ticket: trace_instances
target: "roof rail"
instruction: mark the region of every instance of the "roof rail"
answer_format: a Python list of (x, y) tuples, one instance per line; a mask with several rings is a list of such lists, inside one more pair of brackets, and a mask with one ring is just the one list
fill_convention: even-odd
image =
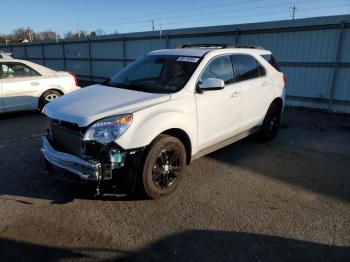
[(189, 44), (185, 45), (180, 45), (176, 46), (176, 49), (191, 48), (217, 48), (221, 49), (228, 48), (243, 48), (256, 49), (260, 49), (264, 50), (264, 48), (260, 46), (249, 45), (241, 44), (237, 45), (219, 44)]

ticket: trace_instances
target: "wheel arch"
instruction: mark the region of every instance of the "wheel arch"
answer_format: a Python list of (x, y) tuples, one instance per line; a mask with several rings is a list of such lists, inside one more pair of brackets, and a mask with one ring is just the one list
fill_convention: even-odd
[(191, 139), (190, 138), (188, 134), (183, 130), (179, 128), (172, 128), (164, 131), (160, 134), (163, 134), (175, 137), (181, 141), (184, 146), (186, 150), (186, 164), (189, 165), (191, 161), (192, 147)]
[(51, 91), (55, 91), (61, 94), (62, 95), (64, 95), (64, 92), (61, 90), (57, 88), (47, 88), (49, 89), (45, 89), (41, 94), (39, 97), (38, 102), (38, 108), (40, 108), (40, 104), (42, 101), (43, 95), (48, 92)]
[(284, 100), (280, 97), (275, 98), (272, 102), (271, 105), (274, 104), (279, 107), (280, 112), (282, 112), (284, 106), (283, 101)]

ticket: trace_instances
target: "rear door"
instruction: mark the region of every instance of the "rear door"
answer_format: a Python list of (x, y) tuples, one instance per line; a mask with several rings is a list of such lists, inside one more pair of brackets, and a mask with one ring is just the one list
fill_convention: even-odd
[(2, 89), (4, 110), (7, 111), (26, 109), (33, 109), (37, 108), (38, 99), (38, 95), (41, 90), (40, 74), (28, 66), (22, 63), (14, 62), (0, 62), (1, 69)]
[(271, 78), (268, 75), (266, 70), (253, 56), (246, 54), (236, 54), (232, 56), (235, 65), (236, 71), (238, 71), (237, 81), (240, 85), (242, 89), (241, 96), (241, 119), (242, 131), (246, 131), (256, 126), (261, 125), (272, 98), (273, 96), (273, 91)]

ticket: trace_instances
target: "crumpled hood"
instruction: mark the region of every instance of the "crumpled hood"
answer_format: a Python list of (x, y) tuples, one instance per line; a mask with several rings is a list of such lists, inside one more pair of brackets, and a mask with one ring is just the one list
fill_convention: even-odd
[(142, 92), (105, 86), (97, 84), (87, 87), (81, 89), (65, 95), (54, 101), (47, 104), (44, 108), (43, 113), (47, 116), (51, 118), (78, 124), (81, 127), (85, 127), (99, 119), (124, 113), (131, 113), (143, 108), (168, 101), (170, 98), (170, 94), (158, 94)]

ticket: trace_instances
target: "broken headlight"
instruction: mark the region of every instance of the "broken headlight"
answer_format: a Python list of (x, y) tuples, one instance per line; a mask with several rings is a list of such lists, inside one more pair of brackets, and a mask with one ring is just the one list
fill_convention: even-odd
[(93, 140), (103, 144), (107, 144), (114, 141), (124, 133), (130, 125), (133, 119), (132, 114), (125, 114), (103, 119), (96, 122), (88, 129), (84, 136), (83, 140), (86, 141)]

